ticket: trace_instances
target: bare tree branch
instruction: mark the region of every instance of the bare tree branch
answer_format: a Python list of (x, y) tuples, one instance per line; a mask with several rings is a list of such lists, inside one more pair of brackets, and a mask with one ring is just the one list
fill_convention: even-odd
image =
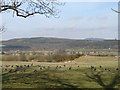
[(3, 32), (5, 32), (7, 28), (6, 29), (4, 25), (3, 25), (1, 26), (0, 27), (0, 33)]
[(120, 13), (120, 12), (111, 8), (114, 12)]
[(3, 12), (10, 10), (8, 11), (14, 11), (16, 15), (21, 17), (26, 18), (29, 16), (31, 16), (37, 14), (42, 14), (46, 16), (47, 17), (52, 16), (56, 16), (59, 12), (56, 8), (56, 6), (61, 5), (63, 5), (63, 3), (56, 2), (58, 1), (56, 0), (52, 1), (48, 0), (0, 0), (0, 13)]

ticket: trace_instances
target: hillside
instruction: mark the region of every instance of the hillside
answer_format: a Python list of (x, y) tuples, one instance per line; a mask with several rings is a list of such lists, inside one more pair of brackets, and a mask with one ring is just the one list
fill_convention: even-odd
[(5, 50), (47, 50), (62, 49), (75, 49), (79, 48), (92, 49), (103, 49), (114, 48), (114, 49), (118, 48), (118, 41), (116, 40), (95, 40), (97, 39), (93, 40), (95, 39), (91, 40), (85, 40), (87, 39), (81, 40), (70, 39), (56, 38), (48, 38), (42, 37), (39, 37), (35, 38), (25, 38), (13, 39), (5, 41), (2, 41), (2, 49)]

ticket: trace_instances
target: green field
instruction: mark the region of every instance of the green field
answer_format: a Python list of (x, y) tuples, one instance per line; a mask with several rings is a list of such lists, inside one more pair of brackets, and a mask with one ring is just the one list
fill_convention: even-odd
[[(82, 56), (72, 61), (62, 62), (51, 63), (47, 62), (30, 62), (12, 61), (4, 61), (2, 62), (3, 70), (2, 74), (3, 80), (3, 88), (41, 88), (41, 89), (42, 90), (42, 88), (103, 88), (99, 83), (99, 81), (97, 82), (96, 80), (100, 78), (95, 79), (96, 78), (92, 75), (100, 75), (101, 78), (100, 79), (106, 85), (110, 84), (114, 79), (116, 74), (117, 74), (118, 70), (117, 71), (118, 65), (118, 58), (113, 56), (106, 56), (102, 57), (96, 56)], [(118, 79), (118, 81), (114, 86), (114, 88), (118, 88), (120, 86), (120, 82)], [(92, 79), (89, 76), (93, 77), (94, 79)], [(17, 65), (19, 67), (16, 69)], [(91, 66), (93, 67), (95, 68), (91, 68)]]

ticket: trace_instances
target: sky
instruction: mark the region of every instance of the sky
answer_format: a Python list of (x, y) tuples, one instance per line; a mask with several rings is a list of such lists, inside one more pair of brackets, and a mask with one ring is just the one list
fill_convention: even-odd
[(116, 11), (118, 8), (118, 3), (116, 2), (66, 2), (64, 6), (59, 6), (55, 8), (59, 9), (61, 12), (57, 15), (61, 17), (57, 18), (53, 17), (47, 18), (43, 15), (39, 15), (31, 16), (28, 18), (26, 18), (26, 19), (15, 16), (13, 18), (13, 14), (9, 12), (2, 13), (0, 20), (2, 23), (8, 29), (3, 33), (2, 34), (2, 39), (5, 40), (16, 38), (22, 38), (41, 37), (49, 37), (66, 38), (75, 39), (94, 38), (98, 38), (113, 39), (118, 38), (118, 14), (111, 10), (111, 8), (115, 9)]

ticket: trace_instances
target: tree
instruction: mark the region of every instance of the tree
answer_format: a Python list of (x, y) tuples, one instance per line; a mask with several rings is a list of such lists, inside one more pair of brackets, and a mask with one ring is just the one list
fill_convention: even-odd
[(27, 61), (25, 53), (22, 53), (21, 51), (20, 56), (20, 61)]
[(56, 16), (59, 12), (55, 7), (59, 5), (62, 5), (62, 3), (60, 3), (56, 0), (0, 0), (0, 13), (3, 12), (9, 11), (13, 11), (13, 15), (15, 14), (17, 16), (21, 17), (26, 18), (33, 15), (37, 14), (41, 14), (46, 16), (47, 17), (52, 16)]

